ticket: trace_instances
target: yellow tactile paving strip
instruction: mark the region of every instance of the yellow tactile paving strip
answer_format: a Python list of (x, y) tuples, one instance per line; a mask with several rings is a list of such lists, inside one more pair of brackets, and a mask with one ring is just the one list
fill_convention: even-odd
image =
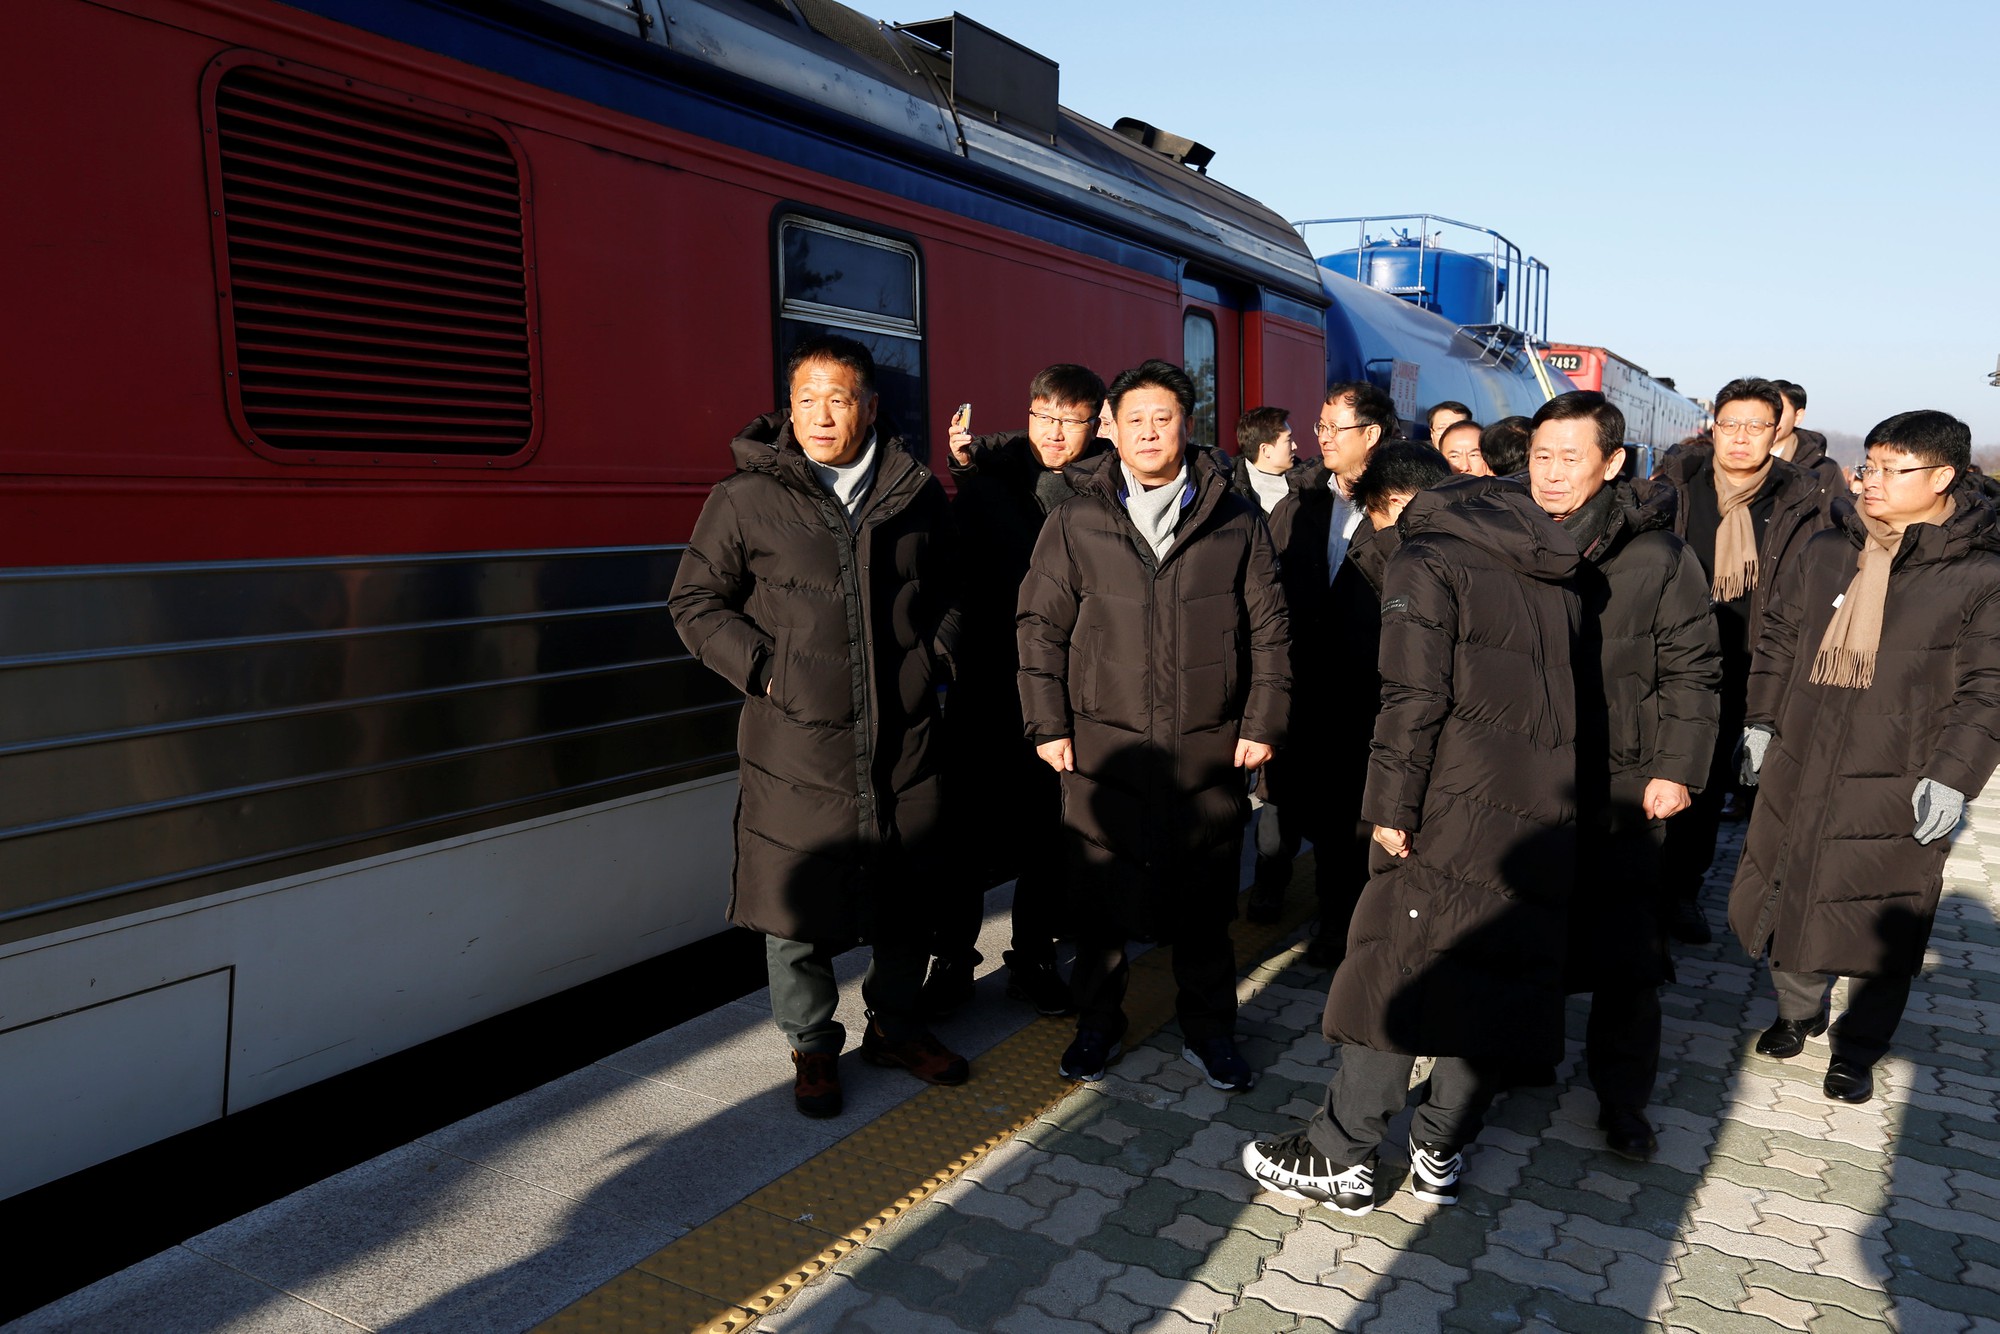
[[(1037, 1019), (977, 1059), (969, 1083), (955, 1088), (931, 1086), (648, 1258), (540, 1325), (537, 1334), (627, 1334), (631, 1331), (692, 1331), (701, 1334), (739, 1334), (1077, 1087), (1056, 1073), (1060, 1056), (1075, 1032), (1072, 1019)], [(1130, 1043), (1144, 1040), (1174, 1016), (1174, 989), (1167, 950), (1152, 950), (1133, 962), (1126, 1004)], [(1266, 962), (1273, 945), (1310, 915), (1310, 855), (1297, 863), (1290, 909), (1282, 922), (1264, 927), (1239, 920), (1232, 932), (1239, 971)]]

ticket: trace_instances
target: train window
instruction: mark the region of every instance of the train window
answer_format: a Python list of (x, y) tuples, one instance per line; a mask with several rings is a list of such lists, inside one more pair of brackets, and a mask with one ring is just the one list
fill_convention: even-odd
[(1205, 312), (1190, 309), (1184, 316), (1184, 368), (1196, 387), (1196, 401), (1189, 427), (1191, 443), (1198, 447), (1215, 448), (1218, 442), (1217, 399), (1217, 333), (1213, 318)]
[[(781, 368), (799, 342), (819, 334), (838, 333), (863, 343), (874, 356), (884, 416), (919, 458), (928, 457), (929, 427), (922, 358), (921, 259), (915, 247), (905, 241), (814, 218), (785, 214), (777, 227), (778, 363)], [(790, 386), (780, 386), (781, 399)]]
[(252, 446), (288, 461), (465, 465), (467, 458), (525, 460), (538, 430), (534, 295), (528, 277), (530, 240), (521, 161), (497, 123), (393, 94), (365, 95), (344, 81), (242, 52), (212, 66), (204, 102), (214, 205), (229, 406), (238, 430)]

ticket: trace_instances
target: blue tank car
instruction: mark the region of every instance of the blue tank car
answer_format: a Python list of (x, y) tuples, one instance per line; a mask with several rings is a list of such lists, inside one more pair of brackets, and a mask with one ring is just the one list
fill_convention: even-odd
[[(1537, 349), (1546, 342), (1547, 267), (1492, 230), (1433, 215), (1307, 219), (1298, 228), (1345, 224), (1357, 228), (1353, 247), (1315, 255), (1330, 306), (1326, 314), (1327, 381), (1368, 380), (1391, 392), (1410, 438), (1422, 439), (1421, 416), (1432, 404), (1450, 399), (1467, 404), (1475, 419), (1486, 424), (1511, 415), (1531, 415), (1546, 400), (1575, 386), (1542, 362)], [(1439, 243), (1439, 226), (1487, 241), (1487, 254)], [(1371, 238), (1368, 228), (1414, 222), (1417, 228)]]

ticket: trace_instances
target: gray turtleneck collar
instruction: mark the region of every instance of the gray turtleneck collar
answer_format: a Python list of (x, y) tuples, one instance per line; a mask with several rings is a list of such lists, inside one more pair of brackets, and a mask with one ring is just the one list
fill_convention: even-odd
[(872, 428), (860, 454), (850, 465), (824, 465), (806, 455), (808, 460), (822, 484), (843, 507), (851, 530), (857, 530), (862, 506), (872, 485), (877, 462), (877, 438)]

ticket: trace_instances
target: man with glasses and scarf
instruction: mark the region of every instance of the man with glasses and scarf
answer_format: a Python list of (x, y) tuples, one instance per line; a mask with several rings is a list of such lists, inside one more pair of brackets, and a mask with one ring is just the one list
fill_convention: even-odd
[(1705, 944), (1713, 937), (1698, 904), (1699, 891), (1713, 858), (1724, 798), (1736, 781), (1735, 742), (1742, 729), (1751, 658), (1769, 591), (1786, 563), (1825, 522), (1817, 479), (1772, 453), (1785, 403), (1777, 385), (1762, 379), (1736, 379), (1717, 391), (1712, 443), (1678, 447), (1663, 459), (1657, 477), (1676, 491), (1674, 531), (1695, 555), (1708, 579), (1722, 657), (1719, 732), (1707, 779), (1688, 810), (1668, 824), (1662, 860), (1663, 878), (1673, 904), (1672, 935), (1686, 943)]
[(1832, 1030), (1824, 1094), (1856, 1104), (1873, 1096), (1872, 1068), (1889, 1047), (1923, 958), (1940, 895), (1949, 834), (2000, 762), (2000, 526), (1991, 499), (1969, 479), (1970, 431), (1942, 411), (1913, 411), (1889, 418), (1869, 432), (1860, 498), (1835, 497), (1832, 528), (1813, 537), (1778, 575), (1760, 625), (1741, 746), (1743, 779), (1761, 790), (1729, 901), (1730, 926), (1752, 956), (1766, 959), (1777, 995), (1778, 1019), (1757, 1041), (1758, 1053), (1785, 1060), (1828, 1028), (1829, 975), (1851, 978), (1845, 1011)]

